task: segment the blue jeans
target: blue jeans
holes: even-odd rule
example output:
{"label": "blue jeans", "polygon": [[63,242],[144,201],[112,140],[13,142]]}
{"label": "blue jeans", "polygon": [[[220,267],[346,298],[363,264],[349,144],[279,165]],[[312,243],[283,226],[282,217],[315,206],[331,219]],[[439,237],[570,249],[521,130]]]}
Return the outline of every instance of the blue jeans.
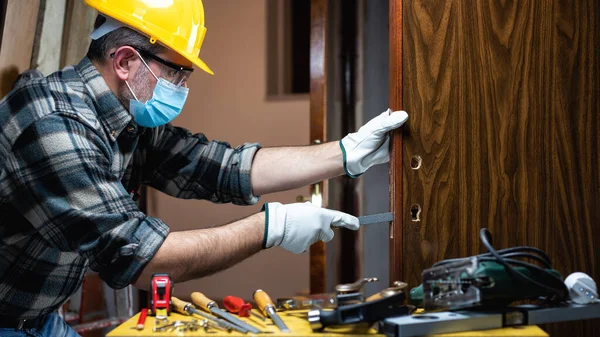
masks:
{"label": "blue jeans", "polygon": [[15,328],[0,328],[0,337],[82,337],[74,331],[57,313],[51,313],[43,327],[39,329],[30,329],[18,330]]}

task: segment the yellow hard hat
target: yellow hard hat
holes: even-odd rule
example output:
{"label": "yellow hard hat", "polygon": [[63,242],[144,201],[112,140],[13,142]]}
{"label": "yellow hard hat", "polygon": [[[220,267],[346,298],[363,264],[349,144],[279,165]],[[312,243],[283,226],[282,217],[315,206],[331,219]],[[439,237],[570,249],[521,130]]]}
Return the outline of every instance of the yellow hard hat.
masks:
{"label": "yellow hard hat", "polygon": [[85,0],[86,4],[108,17],[149,36],[151,43],[159,42],[175,51],[209,74],[214,74],[210,69],[199,57],[200,50],[207,30],[204,25],[204,8],[201,0]]}

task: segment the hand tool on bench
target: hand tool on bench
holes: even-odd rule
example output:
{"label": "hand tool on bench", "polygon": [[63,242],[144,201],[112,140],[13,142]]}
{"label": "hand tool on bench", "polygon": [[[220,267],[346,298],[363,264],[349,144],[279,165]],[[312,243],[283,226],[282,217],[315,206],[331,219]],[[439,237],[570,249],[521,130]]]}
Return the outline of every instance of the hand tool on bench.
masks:
{"label": "hand tool on bench", "polygon": [[289,298],[277,298],[277,309],[282,310],[324,309],[327,308],[338,308],[336,307],[352,304],[356,304],[364,302],[365,300],[362,290],[365,284],[372,282],[377,282],[378,278],[364,278],[348,284],[340,284],[335,287],[336,293],[330,293],[314,294],[303,296],[296,296]]}
{"label": "hand tool on bench", "polygon": [[279,329],[283,332],[290,332],[289,328],[285,324],[276,312],[275,306],[268,294],[264,290],[259,289],[254,292],[253,297],[256,302],[258,307],[264,315],[270,317]]}
{"label": "hand tool on bench", "polygon": [[170,312],[170,308],[171,304],[170,302],[173,289],[173,284],[168,274],[153,274],[151,281],[150,292],[150,304],[151,314],[155,316],[158,319],[166,319]]}
{"label": "hand tool on bench", "polygon": [[406,288],[408,285],[407,283],[399,281],[395,281],[392,287],[389,287],[373,295],[372,295],[366,299],[366,302],[368,302],[376,300],[394,295]]}
{"label": "hand tool on bench", "polygon": [[406,315],[410,314],[415,310],[414,306],[401,304],[405,298],[404,292],[402,291],[390,296],[364,303],[341,306],[333,310],[312,310],[308,312],[308,319],[311,327],[315,332],[329,326],[335,326],[360,323],[364,322],[371,323],[390,317]]}
{"label": "hand tool on bench", "polygon": [[252,304],[244,301],[242,298],[234,296],[226,296],[223,300],[224,307],[230,312],[234,313],[241,317],[247,317],[254,322],[264,326],[264,323],[259,321],[253,320],[250,315],[252,315],[264,321],[265,320],[264,316],[256,314],[257,313],[252,312]]}
{"label": "hand tool on bench", "polygon": [[172,297],[172,303],[174,310],[182,314],[187,315],[191,315],[195,314],[200,316],[210,321],[214,322],[221,327],[230,330],[235,330],[242,333],[247,333],[248,330],[233,324],[227,321],[205,313],[201,311],[196,309],[191,303],[183,301],[175,297]]}
{"label": "hand tool on bench", "polygon": [[137,323],[135,327],[138,330],[142,330],[144,329],[145,321],[147,317],[148,313],[148,309],[144,308],[140,311],[140,315]]}
{"label": "hand tool on bench", "polygon": [[203,309],[232,323],[250,332],[255,333],[262,333],[259,329],[243,321],[224,311],[219,308],[216,302],[208,298],[203,294],[199,292],[195,292],[191,294],[192,302],[199,306]]}

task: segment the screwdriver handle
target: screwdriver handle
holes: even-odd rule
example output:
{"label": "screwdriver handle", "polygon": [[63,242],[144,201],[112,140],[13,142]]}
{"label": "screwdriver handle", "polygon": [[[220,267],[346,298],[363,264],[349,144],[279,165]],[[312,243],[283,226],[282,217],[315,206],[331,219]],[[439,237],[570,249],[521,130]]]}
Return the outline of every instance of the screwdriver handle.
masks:
{"label": "screwdriver handle", "polygon": [[186,307],[189,305],[191,305],[191,303],[187,302],[181,300],[176,297],[171,297],[172,305],[173,309],[177,312],[187,315],[190,314],[186,311]]}
{"label": "screwdriver handle", "polygon": [[263,314],[264,316],[269,317],[270,317],[270,315],[268,311],[269,307],[274,308],[274,304],[273,302],[267,293],[260,289],[259,289],[254,292],[253,297],[256,302],[259,309]]}
{"label": "screwdriver handle", "polygon": [[252,308],[251,304],[246,302],[241,298],[233,296],[226,296],[223,300],[223,304],[226,309],[230,312],[236,313],[242,317],[249,317],[249,312]]}
{"label": "screwdriver handle", "polygon": [[199,292],[193,292],[191,295],[192,302],[196,305],[209,312],[211,312],[210,308],[213,307],[218,307],[216,303],[205,296],[203,293]]}

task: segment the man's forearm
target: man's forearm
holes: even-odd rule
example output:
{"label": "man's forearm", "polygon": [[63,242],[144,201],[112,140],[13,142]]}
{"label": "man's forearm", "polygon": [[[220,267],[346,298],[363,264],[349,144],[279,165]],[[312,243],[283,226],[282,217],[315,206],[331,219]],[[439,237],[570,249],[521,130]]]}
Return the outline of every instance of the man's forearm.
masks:
{"label": "man's forearm", "polygon": [[256,153],[252,166],[251,181],[254,195],[259,195],[296,188],[344,174],[342,151],[337,141],[324,144],[311,146],[294,147],[263,148]]}
{"label": "man's forearm", "polygon": [[168,273],[174,282],[180,282],[209,275],[218,271],[229,267],[256,253],[261,250],[264,234],[264,213],[259,213],[246,218],[221,227],[175,232],[169,234],[153,258],[146,266],[134,284],[138,288],[147,289],[149,285],[152,274],[157,273]]}

